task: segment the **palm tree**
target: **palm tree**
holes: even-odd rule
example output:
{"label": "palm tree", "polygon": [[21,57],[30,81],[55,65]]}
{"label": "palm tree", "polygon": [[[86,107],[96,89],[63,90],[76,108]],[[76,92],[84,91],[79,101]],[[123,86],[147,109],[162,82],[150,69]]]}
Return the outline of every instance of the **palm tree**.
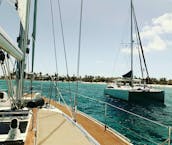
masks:
{"label": "palm tree", "polygon": [[40,72],[39,75],[39,80],[42,80],[42,72]]}

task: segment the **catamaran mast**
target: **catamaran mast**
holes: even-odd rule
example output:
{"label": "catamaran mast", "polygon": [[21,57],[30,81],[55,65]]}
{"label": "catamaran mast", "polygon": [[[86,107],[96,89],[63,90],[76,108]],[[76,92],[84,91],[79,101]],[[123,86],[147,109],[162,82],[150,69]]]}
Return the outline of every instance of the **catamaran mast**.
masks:
{"label": "catamaran mast", "polygon": [[131,46],[131,87],[133,87],[133,41],[134,43],[133,38],[133,10],[132,12],[133,8],[132,10],[133,5],[132,0],[131,1],[131,37],[130,35],[131,39],[131,43],[130,41],[131,45],[130,48]]}
{"label": "catamaran mast", "polygon": [[[149,74],[147,66],[145,57],[143,49],[143,45],[142,44],[140,35],[139,31],[139,27],[138,26],[135,12],[132,2],[132,0],[131,1],[131,20],[134,19],[135,27],[136,31],[136,35],[138,38],[138,42],[140,47],[138,49],[140,48],[142,56],[143,62],[144,62],[144,66],[146,70],[146,75],[148,76],[145,78],[149,80]],[[133,57],[133,43],[134,41],[131,42],[132,48],[131,46],[132,50],[131,48],[132,52],[132,54],[131,57],[132,55],[131,60]],[[142,79],[143,77],[143,70],[141,66]],[[131,41],[133,38],[132,37],[134,36],[132,34],[134,33],[131,33]],[[141,62],[141,57],[140,60],[140,65],[142,65]],[[131,61],[132,66],[134,64],[132,62],[134,61]],[[133,31],[132,28],[131,31]],[[132,21],[131,24],[132,26]],[[131,74],[133,75],[133,73]],[[133,76],[131,77],[133,78]]]}
{"label": "catamaran mast", "polygon": [[[26,51],[28,44],[28,40],[29,24],[29,20],[30,6],[30,2],[32,1],[28,0],[25,1],[21,0],[23,1],[18,1],[18,5],[19,4],[23,7],[25,7],[26,11],[20,12],[21,13],[26,13],[22,15],[26,17],[25,18],[21,18],[20,29],[20,31],[18,43],[19,48],[21,49],[24,55],[24,57],[21,61],[17,61],[16,80],[16,84],[17,82],[16,87],[17,85],[16,90],[16,103],[18,108],[20,108],[22,104],[21,99],[22,95],[23,97],[24,80],[24,71],[26,67],[25,61]],[[26,3],[26,7],[25,5]],[[26,20],[23,20],[24,19]]]}
{"label": "catamaran mast", "polygon": [[[139,31],[139,27],[138,26],[135,12],[134,7],[131,9],[133,9],[133,13],[135,25],[138,39],[139,44],[141,51],[142,56],[145,68],[146,69],[147,79],[149,79],[149,74],[146,61],[143,49],[143,45],[142,44],[140,35]],[[141,70],[143,74],[143,70],[141,68]]]}

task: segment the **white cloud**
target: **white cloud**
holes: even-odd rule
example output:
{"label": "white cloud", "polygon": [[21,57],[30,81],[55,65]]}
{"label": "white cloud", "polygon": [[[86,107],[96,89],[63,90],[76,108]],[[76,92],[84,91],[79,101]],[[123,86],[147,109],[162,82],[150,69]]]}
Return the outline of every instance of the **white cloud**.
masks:
{"label": "white cloud", "polygon": [[144,47],[145,52],[153,51],[153,50],[157,51],[161,51],[167,48],[167,43],[158,36],[154,36],[154,38],[153,36],[150,43],[149,41],[146,47]]}
{"label": "white cloud", "polygon": [[168,49],[168,48],[171,44],[172,43],[168,40],[166,40],[162,37],[171,34],[172,34],[172,13],[167,13],[157,18],[153,18],[151,24],[144,27],[143,28],[141,32],[141,36],[144,43],[144,48],[145,52],[158,51],[162,51]]}
{"label": "white cloud", "polygon": [[[140,33],[143,44],[144,51],[146,52],[159,51],[163,51],[167,49],[171,46],[172,46],[172,39],[170,40],[166,39],[168,38],[166,36],[164,40],[164,36],[171,35],[172,35],[172,13],[167,13],[157,18],[153,18],[150,24],[147,25],[142,28]],[[129,52],[130,54],[130,49],[128,48],[122,48],[121,51],[128,54]],[[138,53],[138,49],[137,51],[135,47],[134,49],[134,54]]]}
{"label": "white cloud", "polygon": [[162,33],[172,33],[172,13],[167,13],[163,15],[156,19],[154,19],[152,20],[154,25],[157,26],[159,26],[161,29]]}

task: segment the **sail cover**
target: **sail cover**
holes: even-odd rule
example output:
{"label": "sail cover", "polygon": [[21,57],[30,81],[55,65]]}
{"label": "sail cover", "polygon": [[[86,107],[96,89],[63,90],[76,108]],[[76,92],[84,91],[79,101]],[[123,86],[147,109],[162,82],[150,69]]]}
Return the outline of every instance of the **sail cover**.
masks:
{"label": "sail cover", "polygon": [[130,78],[132,75],[132,71],[129,71],[129,72],[123,75],[121,76],[125,78]]}
{"label": "sail cover", "polygon": [[17,0],[18,6],[18,11],[21,23],[23,27],[24,30],[25,28],[26,22],[26,18],[27,4],[27,0]]}

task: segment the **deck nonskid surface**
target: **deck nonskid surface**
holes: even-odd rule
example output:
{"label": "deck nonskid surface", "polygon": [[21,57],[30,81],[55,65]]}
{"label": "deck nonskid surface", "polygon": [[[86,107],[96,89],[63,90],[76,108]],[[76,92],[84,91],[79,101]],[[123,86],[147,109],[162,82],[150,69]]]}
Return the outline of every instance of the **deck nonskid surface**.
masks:
{"label": "deck nonskid surface", "polygon": [[[46,109],[40,109],[37,113],[35,109],[33,114],[36,114],[35,113],[38,115],[33,115],[38,117],[39,118],[34,117],[34,123],[33,127],[36,128],[36,124],[38,126],[37,129],[37,145],[50,145],[48,144],[55,145],[89,145],[90,143],[86,137],[84,135],[77,127],[64,117],[61,113],[55,112],[51,110]],[[91,119],[83,115],[78,112],[77,117],[77,123],[81,125],[90,135],[102,145],[127,145],[131,144],[126,140],[120,137],[119,135],[108,130],[105,131],[104,126],[101,125],[97,123]],[[50,104],[53,106],[57,108],[66,114],[71,117],[71,115],[65,106],[61,105],[54,101],[50,101]],[[30,144],[28,145],[34,144],[35,133],[33,128],[32,130],[30,124],[30,131],[32,131],[31,134],[28,134],[25,144],[25,145]],[[49,101],[48,99],[45,99],[45,101]]]}
{"label": "deck nonskid surface", "polygon": [[[77,115],[77,121],[86,131],[102,145],[128,145],[132,143],[130,143],[126,140],[119,136],[118,134],[114,133],[113,133],[108,130],[105,131],[104,126],[101,125],[90,119],[79,113]],[[51,104],[56,107],[62,111],[66,114],[70,116],[70,114],[66,107],[57,103],[57,102],[51,100],[50,103]],[[48,101],[48,99],[46,99],[44,100]]]}
{"label": "deck nonskid surface", "polygon": [[61,114],[54,112],[50,110],[39,110],[38,117],[38,137],[37,144],[40,145],[90,145],[90,143],[87,139],[76,126],[75,126],[70,122]]}

